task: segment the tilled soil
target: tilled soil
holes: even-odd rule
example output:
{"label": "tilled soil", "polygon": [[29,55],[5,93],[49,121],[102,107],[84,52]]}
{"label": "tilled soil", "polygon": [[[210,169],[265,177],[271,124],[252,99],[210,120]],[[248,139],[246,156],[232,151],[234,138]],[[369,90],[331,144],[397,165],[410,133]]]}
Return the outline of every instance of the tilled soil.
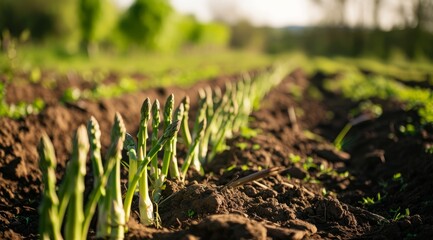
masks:
{"label": "tilled soil", "polygon": [[[133,205],[133,218],[129,223],[129,231],[125,237],[132,239],[154,238],[159,239],[356,239],[428,239],[433,237],[433,156],[424,150],[433,143],[433,127],[422,125],[415,111],[404,111],[404,105],[398,102],[371,100],[383,105],[383,114],[378,118],[361,124],[351,129],[347,137],[350,141],[343,152],[334,149],[332,142],[348,120],[349,112],[359,104],[324,90],[320,85],[326,76],[319,74],[309,78],[299,69],[292,73],[263,100],[261,108],[253,113],[250,127],[256,132],[250,136],[238,134],[228,141],[230,148],[218,155],[206,168],[207,175],[200,176],[192,171],[186,184],[169,181],[163,194],[164,198],[158,207],[163,229],[147,228],[137,223],[138,204]],[[13,86],[7,98],[10,102],[22,100],[19,96],[26,95],[26,101],[42,95],[48,106],[38,115],[33,115],[17,120],[0,118],[0,239],[38,238],[38,207],[42,187],[36,148],[42,131],[46,131],[54,143],[59,163],[57,173],[59,181],[63,175],[65,164],[71,151],[71,140],[75,129],[92,115],[99,121],[103,136],[108,136],[115,112],[120,112],[124,118],[128,133],[136,134],[141,104],[145,98],[164,100],[170,93],[174,93],[177,103],[187,93],[196,107],[196,91],[205,85],[222,86],[234,77],[224,77],[200,83],[188,89],[174,88],[154,89],[98,101],[81,101],[71,104],[57,103],[61,95],[57,91],[38,90],[32,95],[34,86]],[[229,185],[234,180],[271,167],[281,167],[277,174],[253,181],[234,188]],[[410,123],[417,130],[409,134],[400,131],[400,127]],[[321,92],[323,100],[309,94],[312,87]],[[102,137],[104,149],[108,146],[109,137]],[[295,87],[302,92],[301,98],[292,91]],[[366,198],[372,198],[374,203],[362,204]],[[86,86],[76,81],[74,86]]]}

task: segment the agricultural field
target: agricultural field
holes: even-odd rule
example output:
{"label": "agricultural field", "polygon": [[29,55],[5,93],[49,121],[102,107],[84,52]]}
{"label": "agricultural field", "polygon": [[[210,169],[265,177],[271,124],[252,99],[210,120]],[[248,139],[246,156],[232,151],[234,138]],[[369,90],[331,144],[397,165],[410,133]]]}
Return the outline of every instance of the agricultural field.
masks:
{"label": "agricultural field", "polygon": [[[190,58],[149,56],[141,61],[139,55],[128,60],[133,63],[125,68],[127,58],[111,62],[98,59],[97,64],[83,64],[83,59],[69,59],[64,64],[40,57],[45,54],[36,52],[31,56],[3,59],[0,85],[0,239],[62,239],[98,238],[159,239],[428,239],[433,236],[433,67],[432,63],[389,62],[367,59],[308,57],[298,54],[271,57],[239,52],[227,52],[212,58],[193,53]],[[27,64],[21,59],[32,59]]]}

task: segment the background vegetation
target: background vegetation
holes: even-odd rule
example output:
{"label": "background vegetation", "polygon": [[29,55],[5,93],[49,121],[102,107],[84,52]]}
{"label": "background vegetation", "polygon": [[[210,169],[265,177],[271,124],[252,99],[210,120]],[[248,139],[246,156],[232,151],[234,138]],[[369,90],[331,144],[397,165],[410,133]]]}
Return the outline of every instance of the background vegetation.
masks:
{"label": "background vegetation", "polygon": [[24,32],[30,33],[31,39],[27,44],[48,46],[61,56],[82,53],[92,56],[101,51],[115,53],[142,49],[146,51],[171,52],[185,48],[198,47],[206,50],[228,48],[253,50],[268,53],[279,53],[289,51],[300,50],[310,55],[329,55],[364,56],[388,59],[396,56],[412,59],[431,59],[433,55],[433,0],[398,0],[394,11],[399,23],[391,29],[383,29],[379,21],[381,10],[389,7],[385,0],[367,0],[360,11],[369,12],[369,18],[361,18],[355,23],[349,21],[347,6],[352,0],[311,0],[325,12],[323,20],[318,25],[307,27],[288,26],[282,28],[258,27],[242,19],[233,22],[233,16],[226,16],[225,12],[215,7],[213,15],[217,21],[208,23],[200,23],[192,16],[182,15],[174,11],[168,0],[136,0],[126,9],[121,9],[111,0],[66,0],[62,1],[46,0],[2,0],[0,4],[0,26],[3,52],[9,46],[11,36],[17,38]]}

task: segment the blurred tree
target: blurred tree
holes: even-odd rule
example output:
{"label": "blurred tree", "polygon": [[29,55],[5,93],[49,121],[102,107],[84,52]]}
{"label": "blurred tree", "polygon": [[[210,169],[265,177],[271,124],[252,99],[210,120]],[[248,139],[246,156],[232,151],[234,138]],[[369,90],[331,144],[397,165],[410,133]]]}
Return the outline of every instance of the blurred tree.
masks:
{"label": "blurred tree", "polygon": [[129,41],[138,45],[142,45],[150,49],[154,49],[156,45],[156,37],[160,32],[171,11],[171,7],[166,0],[136,0],[129,8],[121,18],[119,25],[119,29],[122,35]]}
{"label": "blurred tree", "polygon": [[12,35],[16,37],[23,31],[26,29],[30,30],[34,39],[39,39],[51,32],[56,31],[56,26],[54,21],[55,15],[51,10],[50,4],[43,0],[34,0],[30,1],[16,0],[0,0],[0,28],[2,31],[9,30]]}
{"label": "blurred tree", "polygon": [[382,6],[382,0],[374,0],[373,5],[373,9],[372,13],[373,17],[373,27],[377,29],[380,27],[379,17],[380,9]]}
{"label": "blurred tree", "polygon": [[117,19],[117,10],[112,3],[112,1],[106,0],[78,0],[78,12],[81,34],[81,41],[80,45],[86,52],[90,57],[97,52],[99,47],[99,42],[107,38],[107,36],[112,30],[115,23]]}
{"label": "blurred tree", "polygon": [[413,39],[412,45],[409,45],[409,56],[413,58],[414,57],[427,57],[424,47],[430,45],[430,50],[432,49],[430,40],[429,42],[427,31],[433,31],[433,0],[416,0],[413,6],[414,23],[415,27],[409,33]]}
{"label": "blurred tree", "polygon": [[170,51],[177,50],[182,47],[188,46],[189,47],[194,47],[219,48],[227,46],[230,39],[230,28],[225,24],[213,22],[207,23],[199,23],[193,15],[182,15],[175,12],[172,12],[164,24],[160,33],[156,37],[156,49],[164,51]]}
{"label": "blurred tree", "polygon": [[231,33],[230,46],[235,48],[255,50],[261,51],[266,49],[266,43],[268,28],[264,27],[256,27],[246,20],[242,20],[231,26]]}
{"label": "blurred tree", "polygon": [[81,46],[85,49],[89,56],[93,54],[97,50],[97,46],[96,31],[98,22],[101,18],[102,12],[102,4],[101,0],[79,0],[78,15],[79,15],[81,34]]}

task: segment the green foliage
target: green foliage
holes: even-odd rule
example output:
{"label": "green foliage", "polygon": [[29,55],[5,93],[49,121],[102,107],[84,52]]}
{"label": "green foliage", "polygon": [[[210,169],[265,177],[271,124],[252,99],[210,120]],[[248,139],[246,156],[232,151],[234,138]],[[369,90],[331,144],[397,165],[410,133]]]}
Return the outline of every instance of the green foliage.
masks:
{"label": "green foliage", "polygon": [[429,123],[433,122],[433,95],[431,89],[421,88],[414,88],[410,87],[390,78],[380,75],[366,76],[358,71],[345,72],[345,76],[337,80],[328,80],[325,84],[325,88],[331,91],[340,92],[346,97],[358,101],[366,100],[372,98],[378,98],[388,100],[388,99],[401,101],[406,104],[407,110],[413,109],[417,109],[423,123]]}
{"label": "green foliage", "polygon": [[170,51],[177,50],[185,46],[192,47],[190,46],[201,47],[214,47],[221,48],[227,46],[230,36],[230,30],[226,25],[212,22],[210,23],[200,23],[192,15],[181,15],[174,12],[169,15],[162,28],[160,33],[156,37],[156,49],[164,51]]}
{"label": "green foliage", "polygon": [[169,4],[164,0],[136,0],[129,8],[119,22],[119,26],[121,33],[125,36],[127,40],[139,45],[142,45],[149,48],[155,48],[156,44],[156,37],[160,32],[171,10]]}
{"label": "green foliage", "polygon": [[98,50],[98,45],[100,41],[108,39],[112,33],[114,27],[117,22],[118,15],[118,11],[113,4],[113,2],[108,0],[78,0],[78,10],[79,22],[81,37],[81,45],[86,51],[90,55],[94,55]]}
{"label": "green foliage", "polygon": [[95,37],[96,32],[97,24],[101,16],[102,2],[101,0],[79,0],[79,6],[78,11],[79,15],[80,25],[82,40],[86,45],[91,43],[96,40],[96,35]]}
{"label": "green foliage", "polygon": [[218,23],[208,23],[206,24],[199,24],[197,25],[194,33],[191,37],[192,42],[200,45],[219,46],[225,46],[228,42],[230,35],[230,33],[228,27],[222,24]]}

